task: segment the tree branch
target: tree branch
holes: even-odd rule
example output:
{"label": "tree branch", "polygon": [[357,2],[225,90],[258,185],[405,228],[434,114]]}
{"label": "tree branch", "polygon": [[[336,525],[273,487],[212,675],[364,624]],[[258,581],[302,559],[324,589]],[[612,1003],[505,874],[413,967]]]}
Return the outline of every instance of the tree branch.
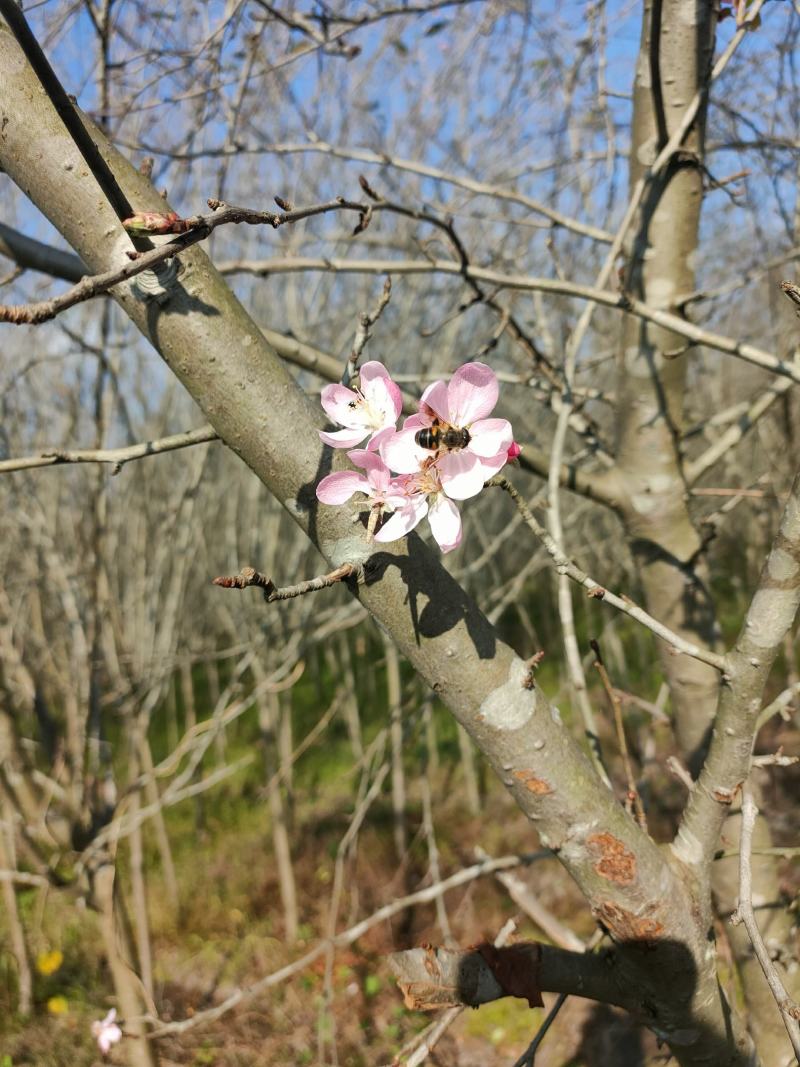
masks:
{"label": "tree branch", "polygon": [[361,567],[346,563],[331,572],[295,585],[282,588],[276,587],[270,578],[251,567],[244,567],[238,575],[229,577],[215,577],[212,584],[226,588],[244,589],[250,587],[257,587],[262,589],[265,601],[269,603],[280,600],[285,600],[329,587],[353,577],[358,577]]}
{"label": "tree branch", "polygon": [[752,876],[750,860],[754,825],[758,811],[750,789],[745,783],[742,793],[742,816],[740,846],[740,875],[739,906],[730,921],[734,924],[744,924],[759,963],[780,1011],[796,1056],[800,1062],[800,1006],[788,994],[767,949],[757,923],[753,907],[752,894]]}
{"label": "tree branch", "polygon": [[162,438],[114,449],[70,450],[57,449],[45,451],[38,455],[0,461],[0,474],[21,470],[73,463],[92,463],[113,464],[114,468],[111,474],[117,475],[126,463],[142,458],[217,440],[219,436],[212,427],[208,426],[191,431],[187,431]]}
{"label": "tree branch", "polygon": [[605,601],[638,621],[677,651],[706,663],[722,672],[726,670],[726,661],[725,657],[686,640],[656,620],[627,597],[621,597],[611,592],[592,579],[571,560],[563,554],[548,533],[535,518],[516,488],[502,475],[496,475],[485,484],[489,486],[496,486],[508,493],[526,523],[543,544],[559,572],[567,574],[572,580],[586,588],[593,598]]}
{"label": "tree branch", "polygon": [[[390,955],[389,962],[404,995],[406,1006],[413,1010],[432,1010],[459,1005],[475,1007],[510,995],[497,978],[492,968],[478,949],[456,950],[424,946]],[[631,1001],[622,994],[615,977],[615,953],[579,953],[538,942],[522,942],[511,947],[519,952],[516,963],[523,979],[526,969],[534,978],[534,984],[544,992],[562,992],[630,1009]]]}
{"label": "tree branch", "polygon": [[736,793],[748,776],[753,743],[758,722],[763,691],[772,666],[800,605],[800,478],[798,474],[793,484],[780,525],[735,646],[727,657],[720,702],[708,755],[700,776],[692,793],[672,847],[681,860],[707,876],[716,850],[720,832]]}

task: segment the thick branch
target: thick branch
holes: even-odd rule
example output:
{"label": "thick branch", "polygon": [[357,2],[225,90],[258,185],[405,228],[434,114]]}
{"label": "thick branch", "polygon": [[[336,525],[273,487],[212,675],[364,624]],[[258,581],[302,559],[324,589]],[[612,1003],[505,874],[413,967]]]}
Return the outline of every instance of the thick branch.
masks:
{"label": "thick branch", "polygon": [[[427,946],[392,954],[388,960],[409,1008],[416,1010],[430,1010],[459,1005],[474,1007],[496,1000],[508,995],[479,949],[451,950]],[[624,1007],[631,1007],[631,999],[623,996],[617,984],[613,953],[578,953],[537,942],[527,942],[511,946],[520,951],[519,970],[529,969],[535,977],[535,984],[543,992],[562,992]]]}
{"label": "thick branch", "polygon": [[537,291],[592,301],[604,306],[627,312],[685,338],[690,342],[729,354],[800,383],[800,367],[758,347],[701,327],[670,311],[655,308],[626,293],[614,292],[561,279],[511,274],[470,264],[465,267],[455,260],[359,260],[330,257],[295,257],[256,261],[240,261],[220,265],[226,273],[247,272],[265,276],[277,273],[314,270],[353,273],[407,275],[442,274],[459,275],[469,279],[486,282],[502,290]]}
{"label": "thick branch", "polygon": [[17,263],[20,267],[44,273],[72,282],[78,282],[87,272],[85,265],[74,253],[60,250],[25,235],[0,222],[0,253]]}
{"label": "thick branch", "polygon": [[800,478],[798,474],[793,484],[780,525],[735,646],[727,658],[728,665],[708,756],[699,779],[692,793],[673,847],[682,860],[708,873],[723,824],[735,795],[748,775],[764,687],[785,635],[793,623],[800,603]]}

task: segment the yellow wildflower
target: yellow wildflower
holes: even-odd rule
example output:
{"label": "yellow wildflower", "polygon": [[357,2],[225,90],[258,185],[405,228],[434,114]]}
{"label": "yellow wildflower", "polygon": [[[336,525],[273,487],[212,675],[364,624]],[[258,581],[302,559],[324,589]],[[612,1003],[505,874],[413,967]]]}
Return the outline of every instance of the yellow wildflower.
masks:
{"label": "yellow wildflower", "polygon": [[38,955],[36,965],[38,972],[44,976],[50,976],[59,970],[63,962],[63,956],[62,952],[56,949],[48,952],[43,952]]}

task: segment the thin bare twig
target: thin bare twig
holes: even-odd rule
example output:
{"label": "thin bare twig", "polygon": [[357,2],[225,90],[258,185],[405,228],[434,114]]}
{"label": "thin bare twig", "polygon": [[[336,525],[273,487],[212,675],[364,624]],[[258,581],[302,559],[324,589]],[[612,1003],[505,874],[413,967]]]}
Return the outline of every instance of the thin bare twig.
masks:
{"label": "thin bare twig", "polygon": [[516,488],[502,475],[496,475],[485,484],[502,488],[511,497],[527,525],[542,542],[557,568],[586,589],[591,597],[605,601],[639,622],[680,653],[693,657],[714,667],[724,673],[728,664],[725,657],[701,646],[686,640],[655,619],[628,598],[619,596],[600,585],[560,551],[547,532],[535,518]]}
{"label": "thin bare twig", "polygon": [[626,776],[627,786],[627,800],[633,807],[638,822],[642,829],[647,833],[647,822],[639,793],[636,785],[629,753],[622,714],[622,703],[617,693],[612,686],[602,658],[598,641],[592,638],[590,645],[595,654],[594,666],[598,673],[610,704],[615,723],[618,741]]}
{"label": "thin bare twig", "polygon": [[733,925],[744,924],[755,953],[780,1012],[796,1056],[800,1059],[800,1007],[788,994],[766,947],[756,921],[752,901],[752,875],[750,861],[753,829],[758,811],[749,786],[745,783],[742,788],[742,813],[739,872],[740,876],[739,904],[730,921]]}
{"label": "thin bare twig", "polygon": [[245,589],[252,586],[262,588],[265,601],[269,603],[280,600],[286,600],[331,586],[352,577],[359,575],[360,568],[353,564],[344,564],[329,573],[291,586],[280,588],[276,587],[270,578],[251,567],[242,568],[238,575],[215,577],[212,584],[225,588]]}
{"label": "thin bare twig", "polygon": [[383,288],[382,293],[374,309],[370,312],[362,312],[359,316],[359,321],[350,355],[345,366],[341,381],[342,385],[348,386],[357,373],[358,362],[371,335],[371,328],[378,320],[389,302],[391,295],[391,276],[387,276]]}
{"label": "thin bare twig", "polygon": [[515,1063],[513,1067],[533,1067],[535,1060],[536,1053],[547,1033],[568,997],[567,993],[561,993],[543,1021],[532,1042]]}
{"label": "thin bare twig", "polygon": [[118,474],[126,463],[138,459],[217,440],[220,436],[209,426],[198,429],[115,449],[70,450],[58,449],[44,451],[36,456],[21,457],[0,461],[0,474],[14,471],[72,463],[90,463],[113,464],[112,475]]}
{"label": "thin bare twig", "polygon": [[160,232],[175,233],[173,240],[157,248],[143,252],[131,251],[126,254],[131,261],[122,267],[86,277],[64,293],[49,300],[21,305],[0,305],[0,321],[15,324],[36,324],[50,320],[67,309],[101,294],[147,270],[151,270],[208,237],[217,227],[228,224],[268,225],[274,228],[333,211],[354,211],[362,221],[373,206],[340,198],[307,207],[275,213],[228,205],[216,199],[207,201],[214,214],[190,216],[182,219],[171,215],[157,216],[147,213],[129,218],[129,227],[134,233],[139,223],[145,228],[139,232],[158,232],[159,221],[163,223]]}

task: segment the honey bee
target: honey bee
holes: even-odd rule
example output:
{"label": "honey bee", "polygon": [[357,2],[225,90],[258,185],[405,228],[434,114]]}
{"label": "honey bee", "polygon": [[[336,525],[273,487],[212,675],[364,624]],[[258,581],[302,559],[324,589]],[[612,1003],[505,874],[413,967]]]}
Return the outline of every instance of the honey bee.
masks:
{"label": "honey bee", "polygon": [[415,442],[422,448],[429,451],[435,451],[444,450],[448,451],[465,448],[470,444],[471,436],[467,429],[454,427],[435,418],[431,426],[420,429],[415,435]]}

